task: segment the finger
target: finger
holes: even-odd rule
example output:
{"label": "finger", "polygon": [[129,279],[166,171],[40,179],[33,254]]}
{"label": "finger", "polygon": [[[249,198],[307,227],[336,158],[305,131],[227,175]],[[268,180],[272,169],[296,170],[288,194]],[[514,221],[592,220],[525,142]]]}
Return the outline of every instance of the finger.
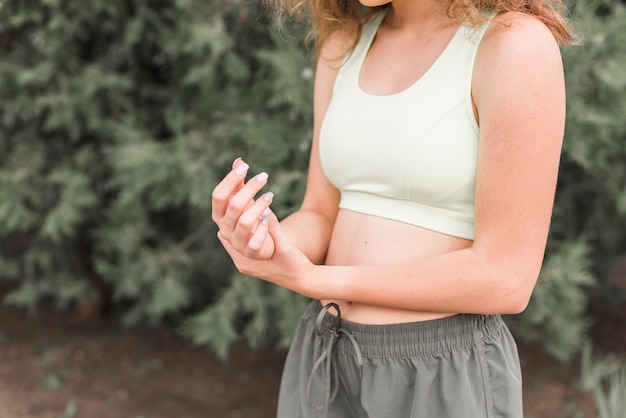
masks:
{"label": "finger", "polygon": [[273,212],[270,212],[267,217],[268,232],[271,237],[274,241],[275,253],[281,252],[287,249],[291,246],[291,243],[287,237],[284,233],[281,227],[279,220]]}
{"label": "finger", "polygon": [[260,191],[262,187],[266,185],[268,178],[268,174],[264,172],[258,174],[247,182],[240,190],[231,197],[229,201],[220,223],[220,229],[224,229],[225,233],[234,229],[238,222],[240,217],[254,202],[255,195]]}
{"label": "finger", "polygon": [[244,185],[245,177],[248,171],[249,167],[240,157],[233,162],[233,168],[215,188],[212,193],[212,215],[213,219],[217,224],[224,215],[228,206],[228,204],[233,195],[237,193]]}
{"label": "finger", "polygon": [[231,167],[233,170],[237,168],[237,167],[243,163],[243,161],[241,157],[237,157],[233,162]]}
{"label": "finger", "polygon": [[225,238],[221,232],[222,231],[218,231],[217,236],[219,240],[223,247],[234,262],[235,262],[235,258],[240,254],[238,250],[233,247],[229,241]]}
{"label": "finger", "polygon": [[274,195],[272,192],[267,192],[258,199],[246,210],[242,214],[239,218],[233,232],[232,237],[233,241],[241,244],[242,246],[247,245],[251,235],[254,234],[259,223],[263,216],[267,216],[268,213],[264,213],[272,202]]}
{"label": "finger", "polygon": [[265,242],[269,237],[268,232],[268,216],[270,212],[270,208],[266,208],[262,214],[261,219],[258,223],[256,228],[254,232],[250,238],[248,242],[248,250],[255,254],[257,254],[264,248]]}

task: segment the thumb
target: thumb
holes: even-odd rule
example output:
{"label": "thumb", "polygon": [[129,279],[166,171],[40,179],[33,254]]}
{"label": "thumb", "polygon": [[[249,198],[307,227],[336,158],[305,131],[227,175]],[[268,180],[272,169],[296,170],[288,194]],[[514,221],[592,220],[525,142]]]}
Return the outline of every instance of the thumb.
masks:
{"label": "thumb", "polygon": [[288,248],[291,244],[288,238],[283,231],[279,221],[273,211],[268,215],[268,231],[274,242],[275,252],[280,252]]}

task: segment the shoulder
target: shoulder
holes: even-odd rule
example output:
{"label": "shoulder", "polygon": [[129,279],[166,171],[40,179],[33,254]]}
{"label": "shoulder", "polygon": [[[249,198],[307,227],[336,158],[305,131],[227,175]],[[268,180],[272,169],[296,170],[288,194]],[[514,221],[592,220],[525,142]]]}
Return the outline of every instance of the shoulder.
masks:
{"label": "shoulder", "polygon": [[343,31],[337,30],[330,35],[321,47],[318,58],[315,83],[316,93],[320,93],[329,99],[332,87],[346,55],[347,51],[349,51],[353,43],[353,38],[347,33]]}
{"label": "shoulder", "polygon": [[354,22],[348,24],[342,29],[334,30],[325,40],[320,49],[319,60],[336,69],[341,66],[344,59],[357,47],[362,35],[378,27],[382,18],[386,15],[387,9],[381,9],[372,12],[363,17],[360,23]]}
{"label": "shoulder", "polygon": [[520,105],[532,99],[534,94],[541,96],[561,89],[564,82],[562,61],[558,43],[546,25],[533,16],[520,13],[503,13],[494,17],[485,33],[477,52],[472,83],[472,93],[477,107],[491,100],[502,100],[516,95]]}
{"label": "shoulder", "polygon": [[330,68],[339,68],[344,58],[354,43],[354,37],[346,31],[336,30],[326,39],[320,50],[319,61]]}
{"label": "shoulder", "polygon": [[492,20],[485,34],[478,51],[477,61],[487,66],[508,64],[515,67],[519,63],[542,64],[543,59],[547,59],[552,63],[556,58],[560,63],[560,50],[556,40],[546,25],[534,16],[517,12],[497,14]]}

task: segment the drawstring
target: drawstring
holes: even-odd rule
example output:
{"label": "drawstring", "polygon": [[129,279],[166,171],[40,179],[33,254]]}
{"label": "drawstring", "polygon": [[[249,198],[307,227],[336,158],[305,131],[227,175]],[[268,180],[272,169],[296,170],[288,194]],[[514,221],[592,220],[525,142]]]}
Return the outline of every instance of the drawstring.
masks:
{"label": "drawstring", "polygon": [[[339,389],[338,384],[338,375],[336,367],[332,364],[333,360],[333,352],[337,339],[343,335],[349,339],[355,349],[359,371],[359,378],[363,377],[363,363],[361,351],[354,335],[348,330],[341,328],[341,313],[338,305],[334,303],[329,303],[323,307],[318,316],[315,325],[318,336],[330,333],[329,339],[325,348],[313,367],[308,380],[306,392],[307,398],[314,408],[318,410],[322,410],[335,400]],[[324,404],[320,405],[315,405],[311,400],[311,388],[314,376],[317,370],[325,360],[325,375],[326,379]],[[329,325],[323,326],[323,322],[326,315],[332,307],[338,312],[336,317],[331,315],[332,321]],[[334,383],[334,389],[331,389]]]}

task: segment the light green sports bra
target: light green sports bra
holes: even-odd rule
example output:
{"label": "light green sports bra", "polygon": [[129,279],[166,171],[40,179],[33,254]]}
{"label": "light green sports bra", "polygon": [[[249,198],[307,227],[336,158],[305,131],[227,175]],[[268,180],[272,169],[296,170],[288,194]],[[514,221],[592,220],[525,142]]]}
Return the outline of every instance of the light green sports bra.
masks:
{"label": "light green sports bra", "polygon": [[361,89],[359,83],[360,69],[386,11],[374,15],[364,27],[359,43],[340,68],[333,89],[332,97],[321,127],[319,148],[321,163],[326,176],[341,193],[340,207],[344,209],[403,222],[461,238],[474,239],[474,200],[479,134],[479,130],[473,113],[471,97],[471,81],[476,52],[488,23],[477,29],[464,26],[460,27],[442,53],[424,75],[410,87],[396,94],[381,96],[368,94]]}

